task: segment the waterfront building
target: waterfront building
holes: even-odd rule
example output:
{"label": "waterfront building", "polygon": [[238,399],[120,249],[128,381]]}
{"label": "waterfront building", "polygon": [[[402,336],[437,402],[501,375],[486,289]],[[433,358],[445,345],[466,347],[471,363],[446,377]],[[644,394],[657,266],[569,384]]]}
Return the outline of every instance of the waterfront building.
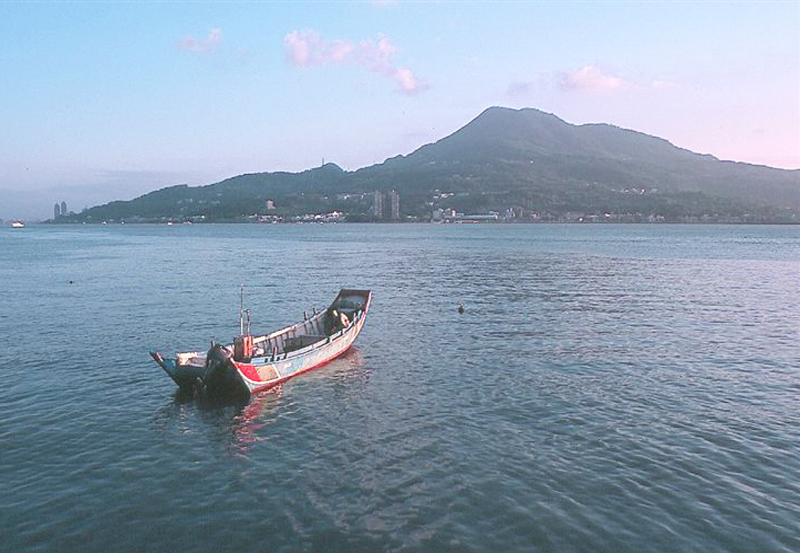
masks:
{"label": "waterfront building", "polygon": [[68,213],[67,209],[67,205],[65,201],[62,201],[60,207],[61,215],[67,215]]}
{"label": "waterfront building", "polygon": [[400,198],[399,194],[395,189],[385,193],[377,189],[373,194],[373,215],[378,220],[400,220]]}
{"label": "waterfront building", "polygon": [[384,196],[382,192],[377,189],[374,193],[374,200],[373,213],[377,220],[383,219],[384,209],[383,211]]}
{"label": "waterfront building", "polygon": [[399,197],[399,193],[392,189],[388,194],[390,200],[391,206],[391,220],[400,220],[400,212],[399,203],[400,199]]}
{"label": "waterfront building", "polygon": [[58,218],[61,213],[60,209],[60,205],[57,201],[54,205],[54,219]]}

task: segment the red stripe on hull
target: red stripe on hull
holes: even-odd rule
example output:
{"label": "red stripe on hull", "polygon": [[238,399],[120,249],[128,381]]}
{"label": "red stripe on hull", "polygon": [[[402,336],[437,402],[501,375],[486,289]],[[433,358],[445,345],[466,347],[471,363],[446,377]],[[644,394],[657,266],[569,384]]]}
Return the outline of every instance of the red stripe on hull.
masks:
{"label": "red stripe on hull", "polygon": [[365,322],[371,306],[371,292],[367,297],[363,314],[355,329],[355,333],[349,345],[341,351],[322,361],[307,368],[302,369],[280,378],[277,380],[250,388],[244,378],[252,382],[257,381],[261,379],[257,372],[256,366],[249,363],[241,363],[231,360],[234,366],[238,370],[240,381],[249,389],[251,394],[267,390],[285,382],[294,377],[316,369],[345,354],[352,347],[355,340],[358,336]]}
{"label": "red stripe on hull", "polygon": [[[296,376],[312,371],[340,357],[346,353],[352,348],[352,344],[339,353],[312,366],[298,371],[264,385],[256,387],[251,390],[251,394],[267,390],[285,382]],[[254,365],[244,364],[234,362],[235,368],[244,374],[243,367],[253,369]]]}
{"label": "red stripe on hull", "polygon": [[239,372],[247,378],[252,381],[257,381],[261,379],[260,375],[258,373],[255,365],[247,363],[241,363],[233,361],[234,365]]}

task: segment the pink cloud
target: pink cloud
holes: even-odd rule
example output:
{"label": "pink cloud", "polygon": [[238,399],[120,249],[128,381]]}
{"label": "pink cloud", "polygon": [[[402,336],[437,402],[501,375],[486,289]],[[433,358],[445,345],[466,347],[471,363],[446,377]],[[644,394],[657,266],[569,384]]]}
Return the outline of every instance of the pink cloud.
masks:
{"label": "pink cloud", "polygon": [[385,74],[391,74],[393,67],[391,59],[395,53],[396,49],[388,37],[382,36],[377,43],[367,40],[363,40],[359,43],[358,56],[358,62],[369,70],[375,72]]}
{"label": "pink cloud", "polygon": [[351,41],[322,39],[315,31],[293,31],[287,34],[284,40],[287,60],[290,64],[299,67],[313,67],[327,65],[342,65],[349,64],[361,67],[368,71],[383,75],[395,81],[399,92],[411,95],[427,90],[427,83],[417,78],[410,69],[395,66],[393,58],[397,50],[389,38],[383,35],[376,43],[370,40],[363,40],[355,44]]}
{"label": "pink cloud", "polygon": [[402,91],[410,94],[427,88],[427,83],[421,83],[412,73],[408,68],[397,68],[392,72],[391,77],[395,80]]}
{"label": "pink cloud", "polygon": [[221,42],[221,29],[217,28],[212,28],[206,37],[198,38],[191,36],[184,37],[177,42],[176,47],[180,50],[185,50],[201,54],[215,51]]}
{"label": "pink cloud", "polygon": [[572,71],[561,74],[557,84],[562,91],[572,91],[581,93],[596,94],[604,94],[616,92],[632,88],[632,83],[618,77],[604,73],[597,66],[589,65],[577,70]]}

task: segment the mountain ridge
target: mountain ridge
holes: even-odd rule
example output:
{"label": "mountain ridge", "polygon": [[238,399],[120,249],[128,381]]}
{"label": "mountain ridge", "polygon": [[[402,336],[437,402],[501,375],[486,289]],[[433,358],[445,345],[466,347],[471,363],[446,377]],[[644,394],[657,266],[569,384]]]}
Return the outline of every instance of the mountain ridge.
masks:
{"label": "mountain ridge", "polygon": [[[604,123],[571,124],[554,115],[534,108],[516,109],[492,106],[453,133],[406,154],[388,158],[381,163],[348,172],[331,163],[297,173],[281,172],[244,174],[201,187],[173,186],[152,192],[127,202],[114,202],[87,210],[75,218],[85,220],[133,217],[144,219],[201,216],[211,220],[241,217],[270,198],[279,206],[281,215],[298,209],[333,208],[365,214],[369,212],[368,199],[351,206],[330,199],[334,195],[341,196],[361,192],[397,190],[404,198],[404,213],[423,219],[433,206],[431,199],[439,190],[462,196],[461,208],[486,211],[518,207],[527,211],[558,214],[573,211],[593,212],[623,210],[652,213],[722,209],[733,213],[763,210],[800,212],[800,171],[723,160],[681,148],[662,138]],[[631,189],[648,198],[633,198]],[[704,204],[692,207],[692,201]]]}

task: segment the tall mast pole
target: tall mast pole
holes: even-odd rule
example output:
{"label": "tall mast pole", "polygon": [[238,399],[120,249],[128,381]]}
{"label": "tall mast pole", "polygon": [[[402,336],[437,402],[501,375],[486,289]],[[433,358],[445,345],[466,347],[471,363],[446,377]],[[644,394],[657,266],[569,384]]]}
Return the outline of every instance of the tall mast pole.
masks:
{"label": "tall mast pole", "polygon": [[240,336],[244,334],[243,313],[243,297],[244,283],[240,284]]}

